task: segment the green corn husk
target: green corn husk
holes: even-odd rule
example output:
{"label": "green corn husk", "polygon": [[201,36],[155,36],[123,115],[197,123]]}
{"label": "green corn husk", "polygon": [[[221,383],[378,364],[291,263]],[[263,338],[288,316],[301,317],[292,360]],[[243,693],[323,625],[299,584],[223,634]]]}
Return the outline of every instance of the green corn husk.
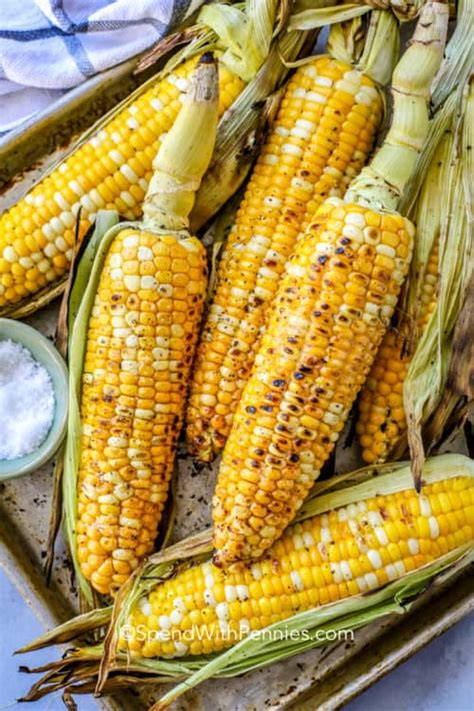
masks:
{"label": "green corn husk", "polygon": [[[113,211],[100,210],[98,214],[94,225],[80,255],[74,256],[66,284],[59,315],[55,343],[62,356],[67,359],[69,349],[69,335],[72,331],[75,319],[87,284],[98,247],[103,237],[110,228],[118,223],[119,215]],[[64,443],[57,454],[53,474],[53,489],[44,568],[46,580],[50,580],[54,558],[55,541],[60,527],[63,509],[63,490],[62,485],[64,470],[64,463],[66,444]],[[71,381],[71,368],[69,360],[69,385]],[[79,430],[76,436],[80,437]],[[78,386],[80,388],[80,375]]]}
{"label": "green corn husk", "polygon": [[[274,635],[250,635],[228,650],[214,655],[166,660],[158,659],[128,659],[124,653],[116,653],[116,644],[120,628],[127,618],[131,608],[143,596],[182,567],[209,559],[211,550],[211,531],[205,531],[154,555],[136,571],[117,597],[113,611],[109,608],[76,618],[47,633],[19,651],[26,652],[56,643],[68,641],[104,624],[107,619],[112,619],[106,636],[99,644],[73,649],[61,660],[40,668],[46,675],[33,686],[26,699],[33,700],[58,689],[66,689],[67,693],[90,693],[98,681],[100,691],[107,692],[137,683],[181,682],[162,697],[155,709],[163,708],[194,686],[210,678],[230,677],[259,668],[321,645],[321,631],[355,629],[392,613],[403,614],[426,588],[455,575],[474,559],[472,546],[466,545],[430,564],[407,574],[380,589],[306,611],[269,627]],[[296,522],[375,495],[388,494],[411,488],[412,478],[409,463],[392,463],[368,467],[318,483],[300,511]],[[423,471],[423,481],[428,484],[462,475],[474,477],[474,462],[461,455],[443,455],[426,461]],[[305,631],[308,635],[290,636],[286,631]]]}
{"label": "green corn husk", "polygon": [[[432,205],[439,215],[439,255],[440,273],[436,306],[413,355],[404,384],[404,403],[408,425],[408,442],[413,462],[414,476],[418,479],[424,457],[423,428],[433,416],[437,424],[431,423],[429,438],[424,436],[429,452],[443,439],[444,426],[457,399],[472,399],[472,382],[461,386],[461,392],[446,393],[447,399],[443,395],[450,367],[454,368],[454,373],[461,371],[463,359],[468,369],[472,364],[470,344],[472,332],[458,334],[457,343],[453,338],[457,322],[468,293],[473,285],[472,202],[470,182],[473,174],[469,148],[474,140],[472,117],[474,109],[474,88],[471,82],[461,100],[460,114],[454,116],[446,139],[448,156],[440,177],[436,200]],[[437,236],[431,235],[432,241]]]}
{"label": "green corn husk", "polygon": [[[97,226],[86,247],[79,263],[73,286],[69,295],[68,324],[69,405],[68,418],[68,435],[65,448],[62,475],[62,502],[64,534],[70,551],[77,580],[81,594],[88,605],[92,605],[94,598],[91,587],[81,572],[77,557],[76,534],[75,526],[77,503],[77,476],[79,467],[81,430],[80,405],[83,366],[87,339],[87,328],[104,261],[111,243],[116,234],[124,228],[118,221],[118,215],[112,212],[98,213]],[[53,509],[57,506],[58,502],[53,502]]]}
{"label": "green corn husk", "polygon": [[[472,325],[469,321],[470,310],[467,297],[472,286],[473,247],[472,238],[472,152],[469,148],[474,138],[472,114],[474,109],[474,92],[471,80],[461,82],[466,73],[465,66],[461,62],[455,70],[450,82],[457,85],[439,109],[431,123],[429,139],[417,165],[417,170],[402,198],[402,207],[417,225],[417,239],[409,276],[400,305],[398,329],[411,334],[406,346],[406,353],[411,359],[404,385],[404,405],[408,428],[392,450],[392,457],[402,457],[409,445],[415,481],[419,486],[420,473],[426,451],[433,452],[451,434],[462,426],[473,394],[472,378],[470,374]],[[410,325],[417,322],[420,305],[420,291],[428,258],[437,240],[439,244],[439,276],[436,305],[423,333],[419,334]],[[456,327],[463,309],[465,314],[459,328]],[[440,76],[445,77],[442,67]]]}
{"label": "green corn husk", "polygon": [[446,48],[444,60],[435,82],[432,93],[432,105],[436,110],[457,87],[464,85],[473,70],[472,47],[472,33],[474,25],[474,5],[471,0],[458,0],[456,10],[456,28]]}
{"label": "green corn husk", "polygon": [[[411,21],[417,17],[426,0],[356,0],[351,3],[343,3],[331,11],[340,18],[334,21],[342,22],[360,17],[371,10],[391,10],[400,22]],[[311,0],[297,0],[289,25],[289,30],[310,30],[324,26],[327,22],[325,9],[320,7],[319,3]]]}
{"label": "green corn husk", "polygon": [[357,16],[349,22],[335,24],[331,26],[327,45],[329,54],[335,58],[352,64],[354,68],[364,73],[383,87],[390,84],[393,72],[399,58],[400,50],[400,39],[399,24],[393,13],[383,10],[373,10],[368,17]]}

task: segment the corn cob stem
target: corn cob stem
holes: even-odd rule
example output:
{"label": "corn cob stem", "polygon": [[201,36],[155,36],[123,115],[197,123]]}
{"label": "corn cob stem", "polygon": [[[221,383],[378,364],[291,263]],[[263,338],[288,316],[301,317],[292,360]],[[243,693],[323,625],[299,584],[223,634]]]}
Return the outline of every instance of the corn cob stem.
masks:
{"label": "corn cob stem", "polygon": [[183,106],[175,122],[165,138],[153,164],[153,173],[143,205],[143,223],[147,229],[158,231],[175,232],[179,238],[181,232],[189,227],[189,218],[201,180],[210,162],[214,147],[217,128],[218,85],[217,80],[217,65],[210,54],[204,54],[198,63],[199,71],[189,93],[183,98]]}
{"label": "corn cob stem", "polygon": [[[73,428],[68,439],[69,455],[66,462],[77,461],[77,511],[68,506],[66,518],[69,536],[80,581],[90,581],[93,588],[103,594],[114,593],[146,554],[152,550],[167,495],[178,435],[181,427],[186,390],[207,283],[206,253],[202,244],[185,230],[199,183],[209,163],[216,134],[218,105],[217,68],[212,56],[206,54],[201,57],[192,80],[191,89],[175,123],[165,138],[154,163],[156,171],[147,193],[143,223],[120,224],[105,236],[95,261],[97,291],[89,318],[76,317],[78,324],[89,321],[82,377],[81,416],[82,431],[77,454]],[[66,492],[76,479],[74,462],[65,480]],[[72,339],[82,337],[80,327],[74,326]],[[69,351],[75,353],[75,342]]]}
{"label": "corn cob stem", "polygon": [[371,162],[352,183],[346,195],[346,201],[354,201],[379,210],[395,210],[405,186],[413,173],[418,156],[424,144],[428,131],[429,118],[427,108],[430,96],[430,86],[441,64],[446,37],[449,12],[448,5],[440,2],[428,2],[421,12],[422,21],[418,21],[411,45],[406,51],[394,71],[392,85],[392,91],[394,103],[392,124],[383,145]]}
{"label": "corn cob stem", "polygon": [[[313,223],[298,243],[279,288],[252,372],[244,389],[222,459],[213,504],[215,561],[221,567],[239,560],[258,557],[278,538],[298,510],[339,436],[352,405],[368,373],[378,347],[391,318],[404,277],[408,270],[413,246],[414,226],[393,210],[396,195],[410,175],[406,166],[401,169],[394,158],[404,158],[410,167],[422,143],[422,130],[428,129],[426,87],[430,86],[441,59],[447,27],[447,7],[438,3],[427,3],[421,14],[413,43],[394,74],[395,110],[387,147],[383,146],[368,168],[352,184],[344,201],[330,197],[317,212]],[[412,128],[404,117],[404,106],[409,102],[408,118],[418,124]],[[405,129],[406,142],[399,146],[401,125]],[[400,93],[416,92],[411,100]],[[380,156],[388,158],[386,166]],[[394,180],[389,172],[394,167]]]}

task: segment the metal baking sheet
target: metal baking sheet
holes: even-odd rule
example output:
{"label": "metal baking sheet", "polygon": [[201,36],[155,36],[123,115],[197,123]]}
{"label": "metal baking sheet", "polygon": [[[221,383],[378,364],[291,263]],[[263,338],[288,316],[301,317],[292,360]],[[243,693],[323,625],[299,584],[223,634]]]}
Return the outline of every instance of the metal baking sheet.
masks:
{"label": "metal baking sheet", "polygon": [[[355,632],[355,640],[310,651],[288,660],[245,675],[245,698],[238,679],[209,681],[190,692],[173,705],[173,709],[198,711],[212,708],[233,711],[249,711],[253,709],[317,709],[324,711],[336,709],[361,692],[464,616],[474,607],[473,584],[464,570],[456,580],[433,586],[406,616],[393,615]],[[0,563],[46,630],[65,620],[77,610],[77,599],[70,566],[63,544],[59,543],[50,587],[46,587],[42,571],[45,553],[52,486],[52,462],[29,476],[0,484]],[[92,123],[118,100],[135,88],[138,80],[132,76],[134,62],[128,62],[91,80],[42,114],[40,119],[0,143],[0,184],[4,184],[0,202],[0,212],[18,199],[61,153],[74,134]],[[196,473],[188,459],[184,456],[179,458],[179,470],[177,486],[178,514],[174,532],[174,541],[210,525],[210,503],[217,467]],[[161,692],[147,689],[138,693],[121,693],[120,699],[108,697],[96,703],[111,709],[142,709]],[[49,337],[54,335],[58,311],[57,301],[26,321]],[[346,471],[361,465],[356,449],[344,447],[344,434],[336,456],[336,471]],[[92,699],[77,696],[78,709],[91,709]],[[449,446],[450,451],[466,451],[461,438]],[[52,650],[51,656],[59,656],[59,650]],[[20,178],[8,183],[19,173]]]}

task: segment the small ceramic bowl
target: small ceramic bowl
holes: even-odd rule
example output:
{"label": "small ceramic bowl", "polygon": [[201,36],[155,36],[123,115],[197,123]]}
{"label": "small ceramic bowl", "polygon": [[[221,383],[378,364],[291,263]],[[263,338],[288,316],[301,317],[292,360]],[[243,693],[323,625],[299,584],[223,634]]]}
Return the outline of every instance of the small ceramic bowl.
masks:
{"label": "small ceramic bowl", "polygon": [[18,477],[36,470],[50,459],[58,449],[66,433],[68,402],[68,373],[66,365],[59,353],[49,340],[33,328],[21,322],[5,318],[0,318],[0,341],[10,339],[21,344],[31,352],[34,359],[46,368],[52,380],[55,396],[55,413],[53,422],[47,437],[38,449],[28,455],[17,459],[9,460],[0,459],[0,481]]}

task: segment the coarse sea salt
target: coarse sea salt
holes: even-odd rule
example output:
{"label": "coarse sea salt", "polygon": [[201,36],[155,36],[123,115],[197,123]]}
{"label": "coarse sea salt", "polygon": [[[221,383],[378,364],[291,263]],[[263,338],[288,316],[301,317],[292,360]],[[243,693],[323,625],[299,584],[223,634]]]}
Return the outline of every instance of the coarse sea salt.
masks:
{"label": "coarse sea salt", "polygon": [[30,351],[18,343],[11,340],[0,341],[0,459],[7,460],[17,459],[33,452],[43,443],[52,425],[55,409],[55,399],[52,381],[48,371],[34,359]]}

